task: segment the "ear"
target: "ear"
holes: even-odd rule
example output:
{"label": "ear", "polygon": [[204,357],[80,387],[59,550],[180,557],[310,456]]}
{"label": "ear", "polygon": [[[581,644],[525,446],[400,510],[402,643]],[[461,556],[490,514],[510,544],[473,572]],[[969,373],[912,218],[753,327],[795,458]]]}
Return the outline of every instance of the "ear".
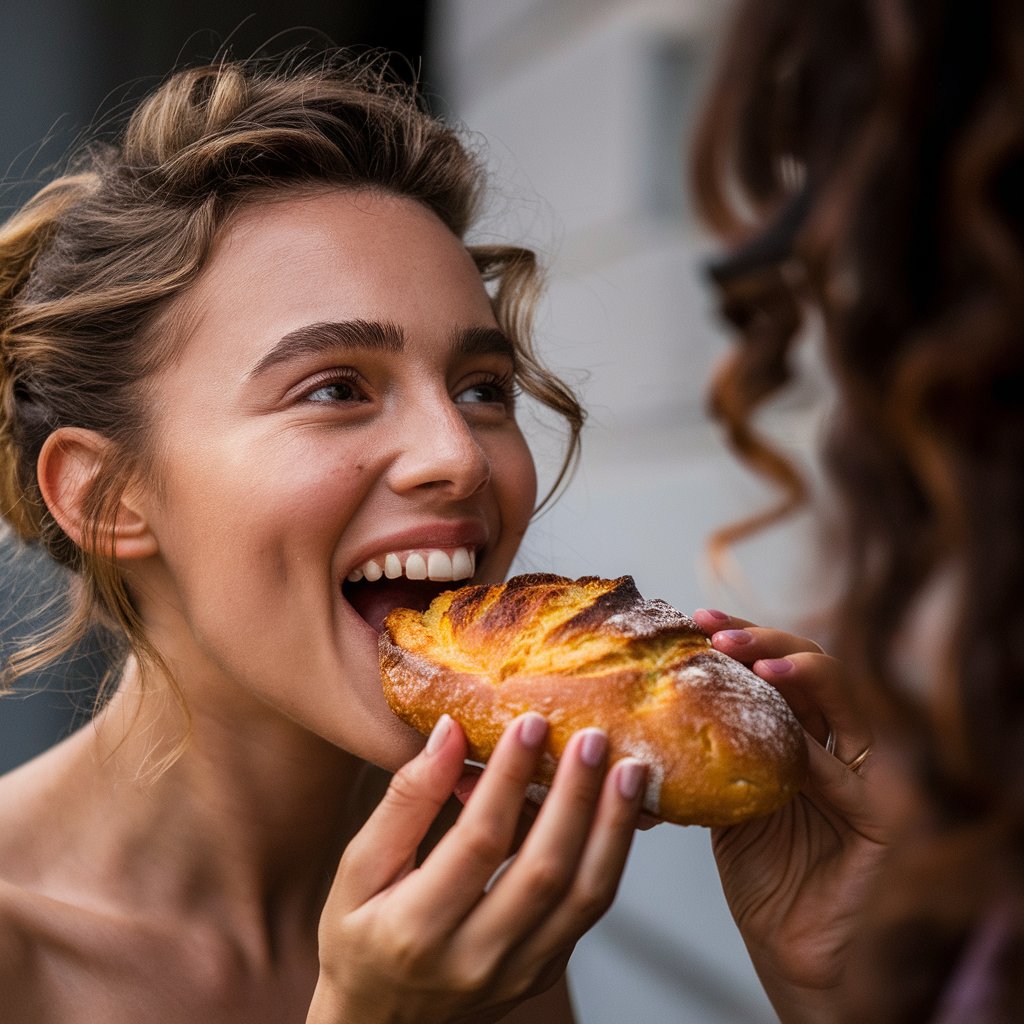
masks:
{"label": "ear", "polygon": [[[100,434],[83,428],[65,427],[52,432],[44,444],[37,463],[38,481],[43,498],[50,512],[61,528],[76,545],[86,551],[94,546],[94,532],[85,515],[84,508],[90,486],[110,454],[111,443]],[[156,553],[158,545],[143,511],[140,496],[127,489],[119,503],[115,516],[112,544],[107,548],[109,524],[101,524],[99,534],[105,548],[112,551],[115,558],[124,560],[144,558]]]}

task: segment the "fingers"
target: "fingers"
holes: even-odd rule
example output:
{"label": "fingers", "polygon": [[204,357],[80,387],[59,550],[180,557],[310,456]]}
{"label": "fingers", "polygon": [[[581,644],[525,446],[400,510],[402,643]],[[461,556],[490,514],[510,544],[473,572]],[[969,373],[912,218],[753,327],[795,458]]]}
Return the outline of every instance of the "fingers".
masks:
{"label": "fingers", "polygon": [[758,626],[748,621],[715,610],[699,609],[692,617],[708,633],[715,649],[742,662],[780,691],[803,726],[818,743],[824,745],[831,731],[835,743],[834,756],[846,765],[871,744],[872,734],[864,718],[858,713],[849,682],[841,663],[829,656],[812,640],[790,633]]}
{"label": "fingers", "polygon": [[780,658],[795,652],[808,652],[823,653],[821,647],[810,639],[779,630],[759,627],[748,621],[730,616],[725,613],[699,608],[693,615],[694,620],[708,633],[715,648],[748,665],[759,659]]}
{"label": "fingers", "polygon": [[832,732],[834,746],[833,757],[846,765],[872,743],[872,732],[865,718],[858,712],[848,679],[840,663],[825,654],[795,653],[783,658],[759,659],[753,663],[752,670],[779,690],[790,705],[798,719],[819,744],[824,745]]}
{"label": "fingers", "polygon": [[507,933],[511,921],[516,931],[524,934],[545,915],[572,884],[592,825],[604,775],[607,753],[607,735],[599,729],[587,729],[573,735],[562,754],[554,782],[516,859],[494,887],[477,915],[474,929],[476,942],[491,947],[496,934]]}
{"label": "fingers", "polygon": [[554,913],[547,916],[539,939],[557,944],[570,936],[577,936],[596,922],[612,903],[632,843],[646,781],[646,767],[636,759],[626,758],[616,763],[608,774],[601,791],[597,814],[572,885],[568,893],[559,903]]}
{"label": "fingers", "polygon": [[520,930],[524,939],[506,966],[506,972],[530,974],[534,964],[546,961],[562,949],[569,949],[604,914],[614,899],[632,843],[646,779],[646,766],[630,757],[617,762],[607,774],[597,794],[596,812],[574,864],[557,864],[559,824],[576,810],[570,801],[559,800],[558,777],[531,835],[511,868],[501,877],[481,908],[496,912],[493,920],[484,922],[474,938],[479,948],[488,949],[500,940],[500,916]]}
{"label": "fingers", "polygon": [[344,914],[362,904],[402,876],[411,866],[418,846],[443,805],[451,795],[462,773],[467,744],[460,727],[446,714],[436,724],[422,752],[395,774],[383,799],[345,850],[330,897],[332,914]]}
{"label": "fingers", "polygon": [[[519,717],[506,729],[489,760],[487,768],[475,783],[471,796],[453,828],[445,835],[422,866],[416,877],[408,879],[407,896],[410,911],[436,928],[454,928],[478,902],[487,883],[512,851],[526,790],[543,750],[548,725],[542,716],[531,712]],[[446,894],[442,913],[438,913],[438,891]]]}

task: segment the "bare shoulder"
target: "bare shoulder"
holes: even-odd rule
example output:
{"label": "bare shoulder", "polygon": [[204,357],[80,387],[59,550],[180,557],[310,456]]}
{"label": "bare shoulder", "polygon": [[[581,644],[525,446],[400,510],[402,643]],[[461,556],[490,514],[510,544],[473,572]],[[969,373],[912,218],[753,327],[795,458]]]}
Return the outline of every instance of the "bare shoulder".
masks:
{"label": "bare shoulder", "polygon": [[46,975],[54,950],[61,948],[66,937],[61,927],[64,915],[56,901],[46,896],[39,884],[40,873],[50,864],[55,850],[62,848],[53,823],[62,819],[48,793],[46,783],[51,767],[40,757],[40,764],[26,764],[0,777],[0,990],[3,994],[3,1009],[11,1015],[2,1019],[42,1022],[52,1019],[45,1007]]}
{"label": "bare shoulder", "polygon": [[42,1007],[41,984],[38,967],[39,935],[33,923],[35,898],[32,894],[0,878],[0,990],[3,994],[4,1010],[12,1015],[9,1019],[41,1021],[47,1019]]}

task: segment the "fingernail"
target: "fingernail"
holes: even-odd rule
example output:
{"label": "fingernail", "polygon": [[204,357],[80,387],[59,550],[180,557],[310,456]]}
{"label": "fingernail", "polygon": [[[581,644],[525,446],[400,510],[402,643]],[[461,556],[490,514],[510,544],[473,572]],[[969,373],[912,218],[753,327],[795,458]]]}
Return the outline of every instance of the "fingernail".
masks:
{"label": "fingernail", "polygon": [[548,726],[545,718],[537,713],[529,712],[520,719],[518,730],[518,737],[523,746],[529,749],[537,749],[542,743],[546,735]]}
{"label": "fingernail", "polygon": [[425,749],[426,755],[433,755],[442,747],[451,729],[452,719],[446,712],[438,719],[429,736]]}
{"label": "fingernail", "polygon": [[579,758],[587,766],[593,768],[599,767],[602,763],[607,749],[607,736],[602,729],[591,728],[583,731],[583,737],[578,749]]}
{"label": "fingernail", "polygon": [[618,763],[617,770],[617,784],[620,795],[627,801],[635,800],[638,796],[646,774],[645,767],[643,763],[634,759],[626,759]]}
{"label": "fingernail", "polygon": [[725,613],[715,609],[708,609],[702,608],[696,610],[695,614],[705,615],[706,616],[719,621],[725,621],[730,617]]}
{"label": "fingernail", "polygon": [[479,780],[479,775],[464,775],[456,783],[453,791],[456,798],[465,804]]}
{"label": "fingernail", "polygon": [[749,631],[744,629],[738,629],[734,630],[727,630],[716,632],[714,638],[723,638],[734,644],[745,644],[751,642],[754,638],[753,634]]}
{"label": "fingernail", "polygon": [[794,663],[787,658],[782,658],[778,659],[763,659],[756,663],[773,674],[785,674],[791,671],[794,667]]}

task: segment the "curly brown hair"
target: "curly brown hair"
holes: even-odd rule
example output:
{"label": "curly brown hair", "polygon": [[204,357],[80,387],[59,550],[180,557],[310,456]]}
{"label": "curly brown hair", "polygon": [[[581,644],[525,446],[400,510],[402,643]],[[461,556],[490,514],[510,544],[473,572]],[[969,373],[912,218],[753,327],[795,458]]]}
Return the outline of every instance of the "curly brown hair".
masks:
{"label": "curly brown hair", "polygon": [[[73,610],[55,638],[17,654],[10,665],[14,675],[38,668],[68,648],[97,620],[113,630],[145,664],[162,666],[135,613],[129,590],[104,537],[129,479],[146,468],[151,447],[144,399],[147,379],[174,357],[182,335],[168,319],[169,302],[198,278],[223,225],[237,208],[288,190],[325,188],[376,190],[422,202],[461,240],[478,214],[485,185],[482,163],[460,132],[423,110],[415,90],[398,80],[381,57],[353,59],[342,51],[314,56],[226,62],[178,71],[139,105],[116,144],[90,146],[72,160],[69,171],[44,188],[0,228],[0,512],[22,539],[40,544],[80,581]],[[540,364],[531,341],[531,315],[539,289],[539,272],[533,252],[512,245],[469,246],[482,277],[490,286],[496,318],[515,348],[517,381],[524,391],[565,418],[570,444],[554,493],[577,453],[583,413],[571,390]],[[44,503],[36,477],[36,462],[47,436],[62,426],[88,427],[110,440],[112,454],[92,482],[85,506],[93,543],[82,549],[64,534]]]}
{"label": "curly brown hair", "polygon": [[[783,486],[784,500],[767,518],[787,511],[805,499],[800,475],[750,426],[754,410],[786,384],[794,340],[813,309],[839,393],[825,456],[842,505],[846,587],[834,620],[839,655],[853,667],[868,707],[910,754],[928,803],[929,828],[894,856],[888,908],[875,910],[873,978],[850,1003],[850,1020],[929,1020],[943,976],[990,905],[1015,901],[1014,949],[1024,956],[1024,583],[1024,4],[1011,0],[748,0],[741,4],[696,136],[693,163],[696,195],[705,220],[727,243],[729,252],[710,269],[739,342],[713,384],[712,405],[741,456]],[[938,671],[924,692],[900,672],[902,632],[935,593],[951,604],[942,632],[929,638]],[[1005,975],[1006,1019],[1024,1019],[1024,972]]]}

